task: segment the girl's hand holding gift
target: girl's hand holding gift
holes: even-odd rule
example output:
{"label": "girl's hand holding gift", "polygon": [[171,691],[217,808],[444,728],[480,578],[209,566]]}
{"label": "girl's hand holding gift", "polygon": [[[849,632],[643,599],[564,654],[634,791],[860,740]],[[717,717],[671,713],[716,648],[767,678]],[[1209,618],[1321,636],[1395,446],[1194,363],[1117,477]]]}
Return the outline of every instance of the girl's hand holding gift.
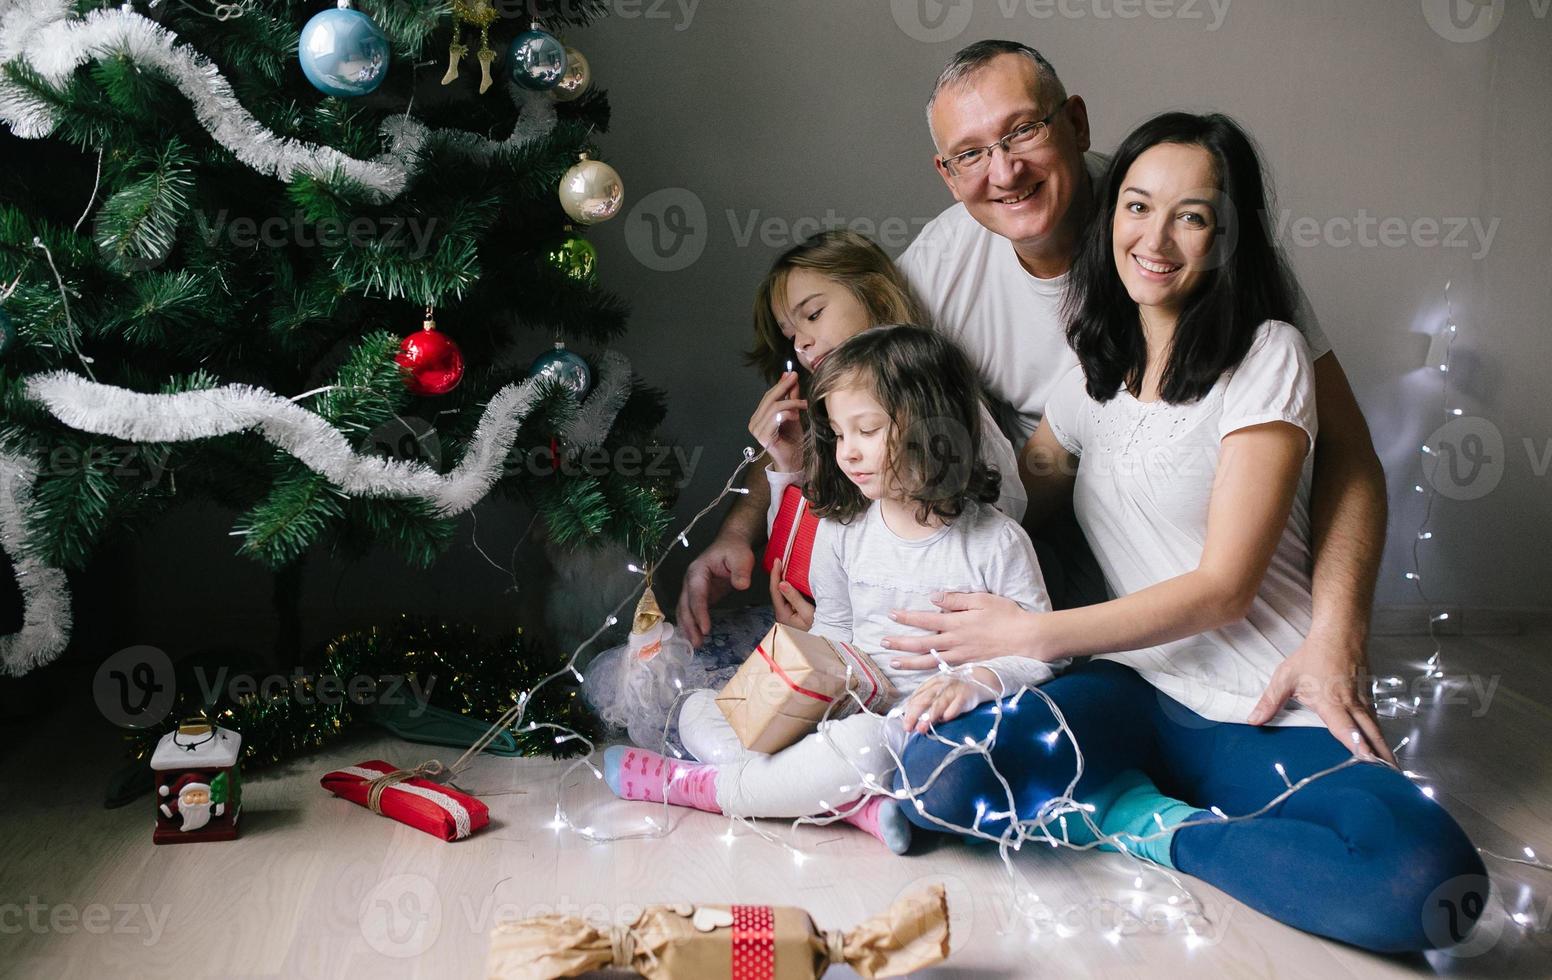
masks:
{"label": "girl's hand holding gift", "polygon": [[783,580],[785,566],[779,558],[772,567],[770,575],[770,596],[776,622],[798,629],[807,631],[812,628],[815,616],[815,605],[809,602],[797,588]]}
{"label": "girl's hand holding gift", "polygon": [[748,431],[770,455],[776,472],[793,472],[803,468],[803,427],[798,412],[807,408],[807,401],[799,397],[797,372],[790,371],[783,374],[774,386],[765,394],[749,422]]}

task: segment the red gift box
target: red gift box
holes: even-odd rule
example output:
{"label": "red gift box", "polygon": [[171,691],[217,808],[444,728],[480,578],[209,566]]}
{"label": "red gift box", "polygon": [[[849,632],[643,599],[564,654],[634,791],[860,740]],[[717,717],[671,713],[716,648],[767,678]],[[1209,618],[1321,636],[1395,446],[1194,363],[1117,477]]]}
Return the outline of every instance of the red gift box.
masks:
{"label": "red gift box", "polygon": [[[489,822],[488,808],[478,799],[445,785],[415,777],[388,786],[380,797],[381,814],[447,841],[466,838]],[[381,760],[373,760],[329,772],[322,777],[321,785],[336,795],[362,806],[368,806],[369,784],[379,776],[397,771],[398,767]]]}
{"label": "red gift box", "polygon": [[777,560],[783,561],[783,580],[791,584],[807,598],[812,599],[813,595],[809,580],[809,571],[815,535],[820,519],[813,514],[800,486],[790,483],[784,490],[781,503],[770,533],[769,540],[763,560],[763,566],[767,572],[772,570]]}

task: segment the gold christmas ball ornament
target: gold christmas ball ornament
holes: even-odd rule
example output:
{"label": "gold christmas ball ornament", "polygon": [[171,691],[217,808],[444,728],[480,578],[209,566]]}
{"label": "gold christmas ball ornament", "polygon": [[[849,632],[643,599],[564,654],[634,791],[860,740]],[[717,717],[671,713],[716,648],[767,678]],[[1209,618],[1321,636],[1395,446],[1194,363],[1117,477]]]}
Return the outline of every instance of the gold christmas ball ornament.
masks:
{"label": "gold christmas ball ornament", "polygon": [[583,224],[593,224],[614,217],[621,209],[624,199],[623,182],[619,174],[610,166],[600,161],[594,160],[583,154],[579,162],[563,176],[559,189],[559,198],[565,212],[574,220]]}
{"label": "gold christmas ball ornament", "polygon": [[568,47],[566,51],[566,67],[559,81],[551,91],[556,101],[569,102],[581,97],[591,88],[592,80],[590,65],[585,56],[578,50]]}

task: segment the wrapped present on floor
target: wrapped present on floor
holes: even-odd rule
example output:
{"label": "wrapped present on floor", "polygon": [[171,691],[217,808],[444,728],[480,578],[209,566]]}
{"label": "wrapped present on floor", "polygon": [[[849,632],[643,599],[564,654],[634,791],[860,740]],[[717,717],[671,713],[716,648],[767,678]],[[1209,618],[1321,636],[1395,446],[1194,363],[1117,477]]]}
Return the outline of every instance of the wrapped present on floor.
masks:
{"label": "wrapped present on floor", "polygon": [[767,633],[754,652],[718,694],[716,702],[746,749],[770,754],[790,746],[816,730],[820,720],[843,718],[863,708],[880,713],[892,705],[896,695],[888,679],[868,655],[847,643],[832,640],[778,623]]}
{"label": "wrapped present on floor", "polygon": [[783,579],[809,599],[814,598],[808,576],[814,542],[819,520],[809,507],[801,486],[793,484],[785,487],[776,517],[770,531],[767,547],[763,559],[763,567],[768,572],[772,571],[777,560],[781,560],[783,565]]}
{"label": "wrapped present on floor", "polygon": [[933,885],[899,899],[889,910],[848,931],[819,930],[805,911],[796,908],[741,905],[661,905],[645,907],[633,920],[604,927],[573,916],[547,915],[497,925],[492,933],[487,970],[489,980],[550,980],[610,968],[633,971],[651,980],[817,980],[831,965],[846,965],[863,978],[900,976],[942,962],[950,953],[949,916],[943,885]]}
{"label": "wrapped present on floor", "polygon": [[402,770],[382,760],[373,760],[325,773],[320,784],[338,796],[446,841],[461,840],[487,825],[489,818],[487,806],[478,799],[449,786],[414,775],[418,770]]}

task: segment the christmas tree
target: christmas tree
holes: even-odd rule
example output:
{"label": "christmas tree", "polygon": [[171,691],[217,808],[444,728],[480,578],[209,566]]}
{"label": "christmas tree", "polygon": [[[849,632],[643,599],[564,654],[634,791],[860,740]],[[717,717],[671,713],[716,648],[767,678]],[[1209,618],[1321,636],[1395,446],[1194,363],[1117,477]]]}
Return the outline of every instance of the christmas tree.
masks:
{"label": "christmas tree", "polygon": [[[0,0],[0,146],[7,154],[0,210],[0,534],[26,603],[24,630],[0,639],[0,672],[21,673],[56,656],[68,641],[70,610],[64,572],[83,567],[106,538],[196,495],[235,510],[237,551],[278,571],[320,546],[353,557],[383,543],[422,567],[445,550],[458,515],[494,491],[532,508],[556,545],[614,540],[645,556],[665,529],[676,474],[574,464],[580,459],[651,458],[664,401],[605,346],[625,330],[625,305],[599,285],[585,226],[617,212],[623,191],[592,140],[607,129],[610,108],[585,59],[555,36],[602,13],[601,5],[567,4],[538,24],[515,5],[421,0],[360,0],[355,9],[316,2],[89,2]],[[586,359],[557,342],[578,342],[602,353]]]}

